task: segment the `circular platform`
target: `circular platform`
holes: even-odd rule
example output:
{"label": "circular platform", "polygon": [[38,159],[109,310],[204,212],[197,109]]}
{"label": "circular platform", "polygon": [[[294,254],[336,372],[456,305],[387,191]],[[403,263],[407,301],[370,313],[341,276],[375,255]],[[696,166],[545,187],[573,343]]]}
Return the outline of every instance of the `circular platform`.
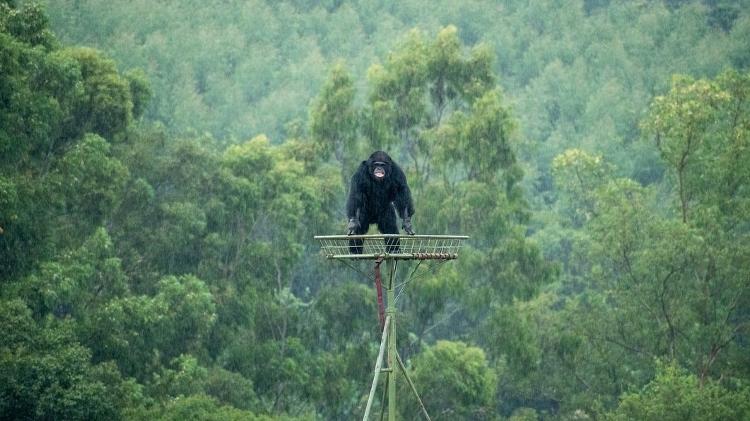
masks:
{"label": "circular platform", "polygon": [[449,235],[411,235],[389,234],[377,234],[373,235],[337,235],[315,236],[314,238],[320,242],[322,254],[330,259],[376,259],[380,258],[404,260],[445,260],[456,259],[464,240],[468,239],[468,236]]}

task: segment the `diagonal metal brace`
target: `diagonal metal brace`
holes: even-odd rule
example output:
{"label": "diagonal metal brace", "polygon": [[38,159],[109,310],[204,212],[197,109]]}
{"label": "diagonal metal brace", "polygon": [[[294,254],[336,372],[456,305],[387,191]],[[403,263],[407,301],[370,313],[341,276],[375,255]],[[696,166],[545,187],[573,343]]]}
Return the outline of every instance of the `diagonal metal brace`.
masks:
{"label": "diagonal metal brace", "polygon": [[424,405],[411,379],[408,374],[404,364],[400,356],[397,351],[396,355],[397,361],[400,368],[419,404],[423,414],[428,421],[432,421],[428,414]]}
{"label": "diagonal metal brace", "polygon": [[363,421],[368,420],[373,400],[377,386],[378,379],[380,374],[385,349],[388,338],[388,327],[392,317],[387,316],[384,323],[384,327],[382,335],[381,343],[374,371],[374,376],[364,414]]}

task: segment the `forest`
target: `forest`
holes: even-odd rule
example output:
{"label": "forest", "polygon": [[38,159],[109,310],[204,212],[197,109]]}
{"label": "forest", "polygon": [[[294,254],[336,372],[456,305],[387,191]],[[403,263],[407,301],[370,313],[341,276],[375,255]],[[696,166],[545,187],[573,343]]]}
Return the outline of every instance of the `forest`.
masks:
{"label": "forest", "polygon": [[[387,150],[407,174],[416,210],[412,220],[416,233],[469,235],[457,261],[400,268],[414,276],[398,298],[398,349],[432,419],[505,421],[750,420],[750,0],[200,0],[0,0],[0,420],[236,420],[279,421],[348,420],[362,418],[381,338],[371,261],[346,265],[323,258],[313,236],[347,233],[345,205],[351,174],[375,150]],[[398,381],[398,419],[423,419],[403,380]]]}

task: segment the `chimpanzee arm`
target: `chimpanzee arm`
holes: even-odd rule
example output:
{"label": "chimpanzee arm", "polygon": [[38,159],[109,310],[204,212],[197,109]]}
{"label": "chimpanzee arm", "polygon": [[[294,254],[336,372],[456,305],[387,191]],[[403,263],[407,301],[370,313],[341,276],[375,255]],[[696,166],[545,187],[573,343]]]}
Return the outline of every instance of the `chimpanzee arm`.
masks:
{"label": "chimpanzee arm", "polygon": [[358,218],[362,211],[365,205],[365,185],[368,176],[367,172],[367,168],[364,161],[359,167],[352,177],[351,181],[349,194],[346,207],[347,216],[350,220],[354,218]]}
{"label": "chimpanzee arm", "polygon": [[399,216],[403,219],[411,218],[415,211],[410,190],[404,173],[398,166],[394,165],[393,170],[393,175],[396,188],[396,194],[393,202]]}

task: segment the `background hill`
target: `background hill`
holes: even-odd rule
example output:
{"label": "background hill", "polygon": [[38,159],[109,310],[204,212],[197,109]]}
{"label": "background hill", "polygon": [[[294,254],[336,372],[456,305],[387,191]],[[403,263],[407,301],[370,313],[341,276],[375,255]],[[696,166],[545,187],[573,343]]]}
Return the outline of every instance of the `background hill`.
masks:
{"label": "background hill", "polygon": [[[312,235],[343,232],[346,184],[356,165],[374,149],[387,149],[407,172],[417,208],[414,222],[417,233],[461,233],[473,237],[459,260],[438,268],[420,268],[398,303],[403,315],[399,347],[434,419],[544,420],[601,419],[742,419],[750,417],[748,330],[750,319],[750,4],[746,1],[310,1],[138,1],[62,0],[37,3],[0,0],[0,336],[0,419],[350,419],[362,414],[379,338],[372,280],[319,258]],[[405,399],[398,411],[406,420],[420,417],[416,404]]]}

